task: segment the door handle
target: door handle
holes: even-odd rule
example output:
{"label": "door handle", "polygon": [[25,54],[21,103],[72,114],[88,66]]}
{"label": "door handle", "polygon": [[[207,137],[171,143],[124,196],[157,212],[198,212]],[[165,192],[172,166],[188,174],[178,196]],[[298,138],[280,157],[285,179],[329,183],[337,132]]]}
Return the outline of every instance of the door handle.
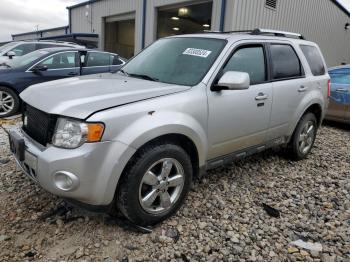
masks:
{"label": "door handle", "polygon": [[258,96],[255,97],[255,100],[258,101],[266,100],[268,97],[269,96],[263,93],[259,93]]}
{"label": "door handle", "polygon": [[307,91],[308,87],[306,86],[302,86],[304,85],[300,86],[300,89],[299,87],[298,92],[303,92]]}
{"label": "door handle", "polygon": [[69,72],[68,75],[71,76],[75,76],[79,74],[75,72],[74,72]]}
{"label": "door handle", "polygon": [[337,92],[345,93],[349,91],[348,90],[344,88],[340,88],[336,89],[336,93]]}

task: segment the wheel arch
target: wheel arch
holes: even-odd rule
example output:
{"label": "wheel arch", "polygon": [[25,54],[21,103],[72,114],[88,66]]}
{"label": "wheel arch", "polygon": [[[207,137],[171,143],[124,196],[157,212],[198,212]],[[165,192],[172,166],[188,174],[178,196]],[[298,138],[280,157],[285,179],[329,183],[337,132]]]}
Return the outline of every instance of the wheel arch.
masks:
{"label": "wheel arch", "polygon": [[8,83],[6,83],[0,82],[0,87],[5,87],[10,89],[15,92],[18,96],[20,98],[19,96],[20,92],[13,86]]}
{"label": "wheel arch", "polygon": [[[192,139],[185,135],[180,133],[168,133],[170,134],[166,134],[158,136],[150,140],[145,143],[140,147],[137,150],[130,160],[129,159],[128,163],[133,161],[131,160],[136,157],[139,151],[140,152],[143,148],[147,147],[152,144],[163,144],[168,143],[173,144],[179,146],[184,149],[189,156],[191,160],[193,172],[193,177],[195,178],[199,176],[199,154],[198,149],[195,143]],[[128,164],[127,165],[125,168],[127,168]]]}

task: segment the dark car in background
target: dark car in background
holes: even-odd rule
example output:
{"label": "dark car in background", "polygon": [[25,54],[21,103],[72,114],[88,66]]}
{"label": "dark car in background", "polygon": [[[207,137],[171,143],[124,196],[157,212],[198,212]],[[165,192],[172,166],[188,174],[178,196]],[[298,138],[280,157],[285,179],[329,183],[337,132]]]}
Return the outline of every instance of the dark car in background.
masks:
{"label": "dark car in background", "polygon": [[125,60],[116,54],[93,50],[72,48],[50,48],[46,49],[38,50],[23,56],[20,58],[8,61],[0,66],[0,118],[10,116],[18,112],[20,105],[20,101],[19,94],[25,89],[31,85],[54,80],[70,77],[100,73],[103,73],[116,71],[125,64]]}
{"label": "dark car in background", "polygon": [[329,104],[326,116],[326,119],[339,122],[350,123],[350,65],[346,65],[342,66],[336,67],[329,69],[329,74],[331,78],[331,92]]}

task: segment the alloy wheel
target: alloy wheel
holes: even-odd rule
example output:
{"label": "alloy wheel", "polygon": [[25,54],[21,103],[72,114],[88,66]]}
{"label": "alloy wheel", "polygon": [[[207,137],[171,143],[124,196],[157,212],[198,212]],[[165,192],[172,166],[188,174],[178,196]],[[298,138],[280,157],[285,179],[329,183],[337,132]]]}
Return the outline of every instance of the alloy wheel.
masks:
{"label": "alloy wheel", "polygon": [[299,139],[298,143],[299,147],[299,151],[303,154],[307,154],[307,153],[311,148],[313,144],[315,138],[315,134],[316,128],[315,123],[312,121],[308,121],[305,125],[301,131],[300,136],[299,134]]}
{"label": "alloy wheel", "polygon": [[13,110],[15,105],[15,101],[12,95],[9,93],[5,91],[0,91],[0,116],[2,115],[6,115]]}
{"label": "alloy wheel", "polygon": [[172,208],[181,195],[184,185],[185,180],[183,167],[175,158],[164,158],[151,165],[144,175],[140,184],[139,191],[139,201],[141,206],[147,213],[158,214],[165,212]]}

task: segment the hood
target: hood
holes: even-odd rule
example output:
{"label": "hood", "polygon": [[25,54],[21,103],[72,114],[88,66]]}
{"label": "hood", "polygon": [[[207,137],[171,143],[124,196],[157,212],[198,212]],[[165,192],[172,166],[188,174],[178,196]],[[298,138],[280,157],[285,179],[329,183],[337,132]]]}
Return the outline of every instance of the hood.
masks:
{"label": "hood", "polygon": [[76,118],[85,119],[94,112],[108,108],[122,105],[156,97],[171,94],[189,89],[190,87],[174,85],[128,77],[117,74],[106,73],[108,74],[102,74],[71,78],[34,85],[22,92],[20,96],[25,102],[34,107],[47,113],[67,116]]}

